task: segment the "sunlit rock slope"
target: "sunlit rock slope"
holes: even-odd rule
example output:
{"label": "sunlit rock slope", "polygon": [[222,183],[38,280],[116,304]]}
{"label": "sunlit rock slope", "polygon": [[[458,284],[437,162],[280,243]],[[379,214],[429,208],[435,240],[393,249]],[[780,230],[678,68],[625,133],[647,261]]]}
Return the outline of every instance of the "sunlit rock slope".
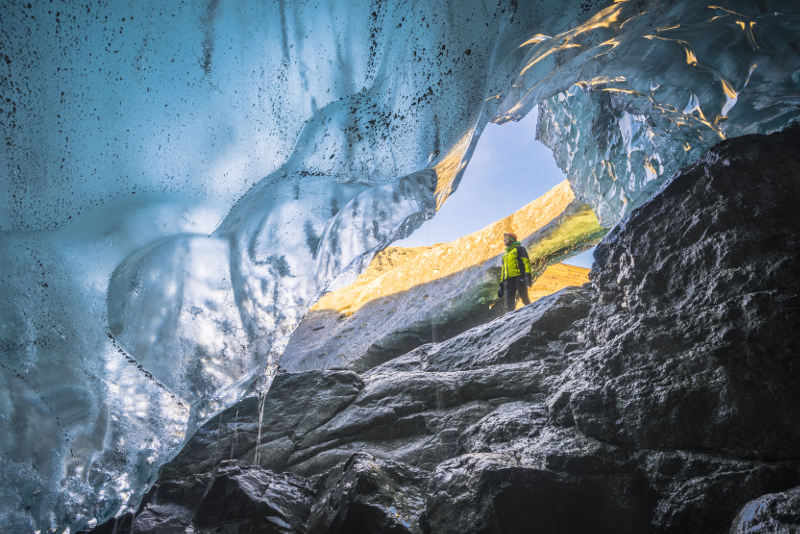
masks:
{"label": "sunlit rock slope", "polygon": [[[798,273],[800,177],[794,150],[800,142],[800,128],[770,136],[753,135],[721,143],[702,159],[683,170],[650,201],[633,212],[598,244],[590,286],[569,288],[440,343],[429,343],[360,375],[348,369],[279,373],[266,397],[249,397],[214,417],[190,438],[181,452],[160,470],[160,478],[137,512],[103,528],[151,533],[168,524],[179,529],[249,528],[254,522],[284,533],[300,523],[311,532],[526,532],[532,525],[544,532],[653,532],[720,533],[754,524],[768,525],[797,516],[792,492],[764,497],[789,510],[772,520],[758,501],[738,510],[756,496],[793,489],[800,480],[800,370],[796,358],[800,344],[800,279]],[[291,509],[278,505],[287,493],[297,505]],[[266,500],[259,487],[281,495]]]}
{"label": "sunlit rock slope", "polygon": [[280,368],[289,371],[323,368],[347,368],[363,371],[427,342],[443,340],[497,316],[501,310],[497,297],[500,257],[504,251],[503,232],[514,230],[529,252],[536,282],[530,290],[533,297],[537,298],[571,285],[583,285],[587,270],[553,264],[595,244],[605,233],[590,208],[575,198],[566,181],[513,214],[477,232],[451,242],[416,248],[388,248],[378,254],[354,283],[326,294],[310,310],[292,334],[280,360]]}

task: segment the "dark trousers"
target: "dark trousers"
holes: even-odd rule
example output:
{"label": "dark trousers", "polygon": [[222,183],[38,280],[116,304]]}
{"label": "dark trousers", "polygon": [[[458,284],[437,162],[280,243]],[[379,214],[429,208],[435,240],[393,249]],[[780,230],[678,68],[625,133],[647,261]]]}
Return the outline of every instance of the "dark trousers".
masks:
{"label": "dark trousers", "polygon": [[531,304],[528,294],[528,289],[523,276],[516,276],[509,278],[503,282],[505,285],[504,291],[505,299],[505,312],[511,311],[515,309],[517,294],[519,295],[525,305]]}

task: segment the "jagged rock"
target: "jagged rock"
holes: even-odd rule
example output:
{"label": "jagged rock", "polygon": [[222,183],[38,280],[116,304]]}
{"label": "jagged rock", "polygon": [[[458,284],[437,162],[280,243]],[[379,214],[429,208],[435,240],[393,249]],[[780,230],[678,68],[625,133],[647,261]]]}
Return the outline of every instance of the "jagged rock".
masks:
{"label": "jagged rock", "polygon": [[200,473],[183,477],[169,478],[161,478],[145,496],[130,526],[130,531],[118,528],[115,534],[124,534],[128,532],[151,533],[170,532],[183,532],[192,522],[201,505],[212,479],[212,473]]}
{"label": "jagged rock", "polygon": [[[315,368],[344,367],[363,372],[426,343],[442,341],[498,316],[497,302],[498,274],[487,261],[485,264],[470,268],[455,275],[429,283],[406,294],[376,299],[349,317],[332,310],[313,310],[308,313],[292,335],[281,363],[282,367],[295,371]],[[440,296],[444,290],[454,293],[438,309],[425,301],[439,302],[437,298],[430,299],[431,295]],[[433,307],[420,319],[412,320],[423,306]]]}
{"label": "jagged rock", "polygon": [[209,534],[234,533],[294,534],[305,531],[304,525],[316,491],[308,480],[289,473],[279,474],[254,466],[240,466],[236,460],[222,461],[213,472],[181,478],[163,478],[148,492],[136,514],[129,514],[91,530],[92,534],[104,533],[125,534],[132,533],[153,534],[193,532]]}
{"label": "jagged rock", "polygon": [[289,473],[278,474],[255,467],[247,466],[240,467],[234,462],[222,462],[193,519],[200,528],[223,527],[228,531],[235,524],[237,532],[294,533],[303,531],[303,525],[311,505],[314,492],[312,487],[305,479]]}
{"label": "jagged rock", "polygon": [[[587,312],[586,289],[576,288],[547,298],[506,316],[502,321],[481,326],[443,343],[425,345],[403,357],[376,368],[360,377],[352,371],[319,370],[297,373],[278,373],[265,400],[252,396],[212,418],[189,439],[181,452],[161,470],[163,476],[171,477],[211,470],[219,461],[234,457],[277,471],[289,470],[305,476],[321,475],[359,449],[378,457],[432,469],[440,462],[462,452],[457,436],[500,404],[519,399],[542,401],[547,390],[543,382],[565,368],[558,354],[576,346],[576,336],[568,327]],[[261,443],[257,448],[259,413],[263,413],[261,420]],[[397,371],[398,361],[410,362],[404,372]]]}
{"label": "jagged rock", "polygon": [[[568,288],[515,312],[506,318],[473,330],[448,342],[423,346],[419,350],[409,353],[410,357],[420,357],[419,369],[426,371],[450,371],[486,368],[489,373],[493,365],[519,362],[528,360],[563,361],[561,355],[582,346],[583,335],[576,323],[587,316],[593,292],[587,288]],[[378,368],[365,376],[383,373],[385,368]],[[391,369],[396,363],[390,362],[385,369]]]}
{"label": "jagged rock", "polygon": [[363,381],[356,373],[349,371],[310,371],[305,373],[281,373],[276,376],[266,397],[249,397],[220,413],[196,431],[176,457],[160,469],[162,476],[181,476],[187,473],[211,471],[220,461],[231,458],[239,458],[275,470],[283,470],[289,457],[295,449],[295,437],[317,428],[350,404],[363,388]]}
{"label": "jagged rock", "polygon": [[646,476],[649,485],[656,494],[651,522],[653,531],[666,533],[707,532],[726,532],[738,508],[749,499],[766,491],[773,491],[794,485],[800,478],[800,467],[797,462],[756,462],[723,456],[688,451],[646,452],[639,460],[639,470]]}
{"label": "jagged rock", "polygon": [[[771,136],[749,136],[721,143],[702,160],[678,174],[668,186],[611,232],[599,247],[590,285],[565,290],[440,343],[425,345],[359,375],[350,371],[314,371],[279,374],[265,399],[247,398],[204,425],[160,474],[163,480],[208,472],[231,455],[282,472],[322,478],[311,516],[319,533],[343,528],[364,505],[377,514],[364,532],[391,531],[384,508],[394,495],[399,506],[404,495],[427,495],[417,526],[427,532],[646,532],[726,532],[739,509],[750,499],[796,486],[800,478],[800,349],[800,283],[797,251],[800,239],[800,176],[794,162],[786,158],[800,143],[800,128]],[[404,516],[417,517],[417,504]]]}
{"label": "jagged rock", "polygon": [[701,160],[678,174],[664,190],[611,232],[597,248],[595,266],[589,276],[598,291],[598,303],[592,307],[588,328],[589,346],[562,376],[560,388],[549,400],[554,419],[562,424],[575,423],[583,432],[602,440],[636,448],[673,448],[717,451],[730,456],[769,460],[796,458],[800,447],[800,363],[796,357],[800,349],[798,250],[800,243],[800,221],[795,214],[800,197],[800,178],[794,160],[784,157],[797,149],[798,129],[782,134],[741,138],[721,144]]}
{"label": "jagged rock", "polygon": [[505,455],[480,453],[461,456],[441,464],[432,477],[428,505],[422,522],[426,531],[444,534],[454,533],[579,532],[642,532],[647,530],[649,517],[646,481],[632,469],[623,472],[607,471],[572,476],[551,470],[521,465],[519,459]]}
{"label": "jagged rock", "polygon": [[800,485],[787,491],[764,495],[747,503],[738,514],[730,530],[731,534],[753,534],[761,532],[769,532],[790,534],[800,532]]}
{"label": "jagged rock", "polygon": [[401,463],[382,460],[364,453],[356,453],[340,468],[334,469],[318,483],[320,494],[311,512],[307,527],[309,534],[322,533],[338,534],[379,532],[390,534],[421,534],[418,524],[420,515],[425,505],[425,491],[428,481],[428,473]]}

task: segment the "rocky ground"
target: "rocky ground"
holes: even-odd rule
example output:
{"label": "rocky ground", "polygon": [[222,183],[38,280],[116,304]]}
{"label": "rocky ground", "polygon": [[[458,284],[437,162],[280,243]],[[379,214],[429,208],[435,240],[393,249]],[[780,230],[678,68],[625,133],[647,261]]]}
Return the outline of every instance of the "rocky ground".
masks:
{"label": "rocky ground", "polygon": [[442,342],[427,344],[361,373],[343,369],[280,373],[265,398],[248,397],[202,425],[167,466],[137,511],[95,528],[95,532],[517,533],[522,532],[796,532],[800,527],[800,358],[800,263],[797,252],[800,244],[800,175],[794,155],[800,143],[800,128],[770,136],[750,136],[726,141],[679,174],[656,196],[610,232],[597,249],[590,284],[560,292]]}

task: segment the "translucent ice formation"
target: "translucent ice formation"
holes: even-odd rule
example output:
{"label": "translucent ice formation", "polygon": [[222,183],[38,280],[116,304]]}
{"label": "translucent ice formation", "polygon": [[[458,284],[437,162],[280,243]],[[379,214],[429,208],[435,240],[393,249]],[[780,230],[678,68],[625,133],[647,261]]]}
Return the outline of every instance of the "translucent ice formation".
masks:
{"label": "translucent ice formation", "polygon": [[190,405],[125,352],[107,331],[105,298],[109,273],[124,257],[125,251],[147,244],[149,238],[200,227],[207,214],[176,200],[163,198],[129,202],[125,207],[126,221],[118,221],[114,209],[100,209],[53,232],[8,232],[0,237],[0,253],[4,259],[0,277],[0,293],[5,303],[0,314],[0,453],[3,462],[0,468],[0,531],[25,532],[84,523],[93,516],[100,516],[140,494],[153,471],[183,439]]}
{"label": "translucent ice formation", "polygon": [[800,29],[800,3],[781,1],[727,1],[713,5],[689,2],[619,2],[604,9],[576,28],[557,34],[535,34],[522,45],[529,50],[516,82],[503,100],[496,121],[518,117],[539,102],[540,108],[538,138],[553,149],[557,162],[567,175],[578,196],[591,204],[603,223],[609,226],[647,199],[670,174],[695,160],[721,139],[752,133],[769,133],[782,129],[799,115],[800,52],[794,39]]}
{"label": "translucent ice formation", "polygon": [[720,137],[776,130],[798,115],[799,62],[794,40],[800,15],[794,2],[725,0],[712,7],[692,1],[426,2],[189,2],[175,7],[149,0],[92,5],[13,2],[3,9],[0,55],[3,194],[0,198],[0,245],[3,255],[0,290],[6,304],[0,311],[0,457],[0,526],[9,531],[74,528],[135,503],[160,463],[173,451],[193,422],[242,391],[249,375],[262,370],[273,342],[288,334],[320,291],[350,281],[372,254],[431,215],[455,187],[486,120],[513,120],[541,101],[540,137],[552,147],[577,194],[595,207],[604,222],[617,220],[650,193],[671,171],[693,160]]}

